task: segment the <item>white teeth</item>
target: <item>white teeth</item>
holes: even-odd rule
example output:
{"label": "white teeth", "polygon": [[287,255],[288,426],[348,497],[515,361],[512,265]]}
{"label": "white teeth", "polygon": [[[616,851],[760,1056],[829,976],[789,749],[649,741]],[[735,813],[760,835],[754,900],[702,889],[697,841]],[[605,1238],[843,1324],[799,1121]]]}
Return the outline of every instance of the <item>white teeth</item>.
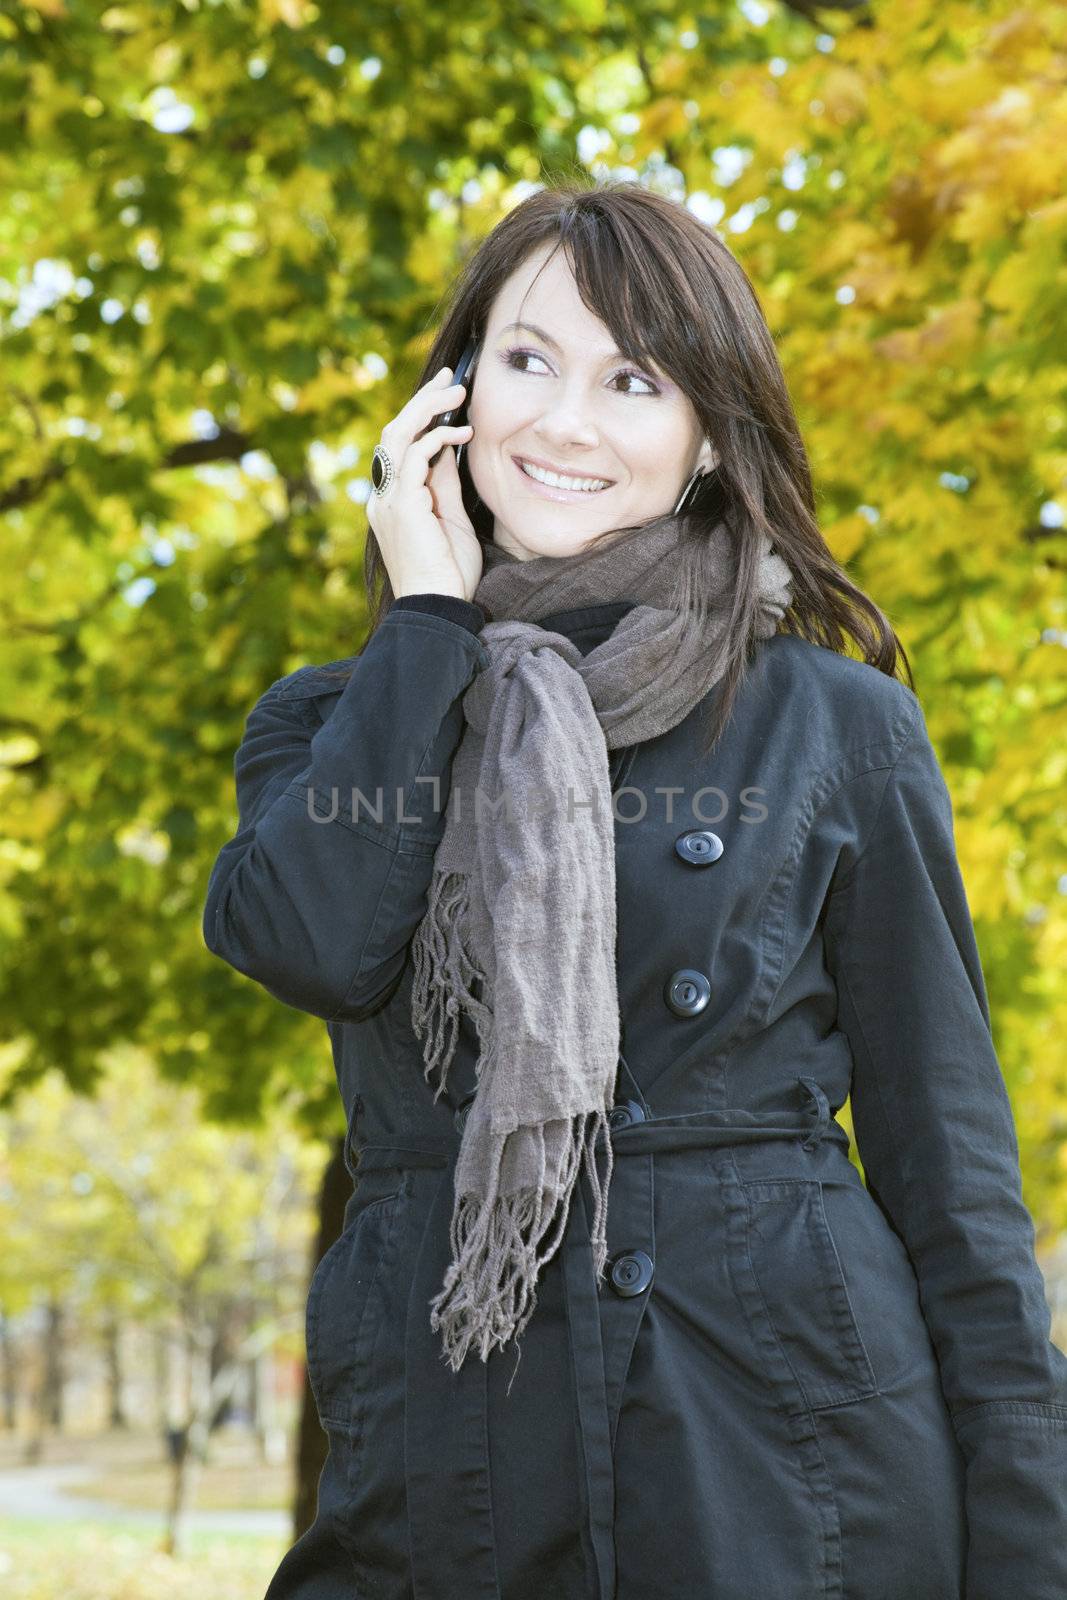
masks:
{"label": "white teeth", "polygon": [[535,466],[523,460],[519,463],[526,474],[547,485],[567,490],[581,490],[592,492],[609,486],[609,481],[591,478],[577,478],[565,477]]}

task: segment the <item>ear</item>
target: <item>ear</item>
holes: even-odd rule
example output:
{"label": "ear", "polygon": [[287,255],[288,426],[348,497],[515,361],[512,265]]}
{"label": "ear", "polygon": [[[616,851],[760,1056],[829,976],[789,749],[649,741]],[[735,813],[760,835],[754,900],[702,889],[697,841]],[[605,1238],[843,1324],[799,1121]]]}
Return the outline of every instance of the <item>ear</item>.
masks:
{"label": "ear", "polygon": [[712,472],[718,464],[721,457],[709,440],[704,439],[696,466],[700,470],[704,472]]}

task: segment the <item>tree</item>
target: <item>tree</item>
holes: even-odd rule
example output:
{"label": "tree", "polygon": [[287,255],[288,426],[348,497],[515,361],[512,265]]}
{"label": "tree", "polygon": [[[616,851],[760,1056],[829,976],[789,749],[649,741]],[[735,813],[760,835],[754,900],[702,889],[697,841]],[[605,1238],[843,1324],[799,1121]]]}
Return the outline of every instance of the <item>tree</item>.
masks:
{"label": "tree", "polygon": [[200,1467],[207,1458],[209,1439],[245,1365],[269,1348],[298,1357],[303,1354],[303,1290],[316,1178],[326,1156],[320,1143],[293,1132],[287,1116],[275,1114],[263,1127],[236,1133],[204,1119],[197,1089],[160,1081],[143,1052],[118,1047],[106,1061],[106,1076],[93,1095],[77,1094],[53,1071],[22,1099],[17,1111],[0,1114],[0,1235],[6,1242],[0,1265],[0,1307],[12,1318],[40,1303],[48,1312],[35,1456],[41,1456],[46,1433],[64,1425],[62,1379],[75,1343],[117,1324],[163,1330],[186,1356],[186,1382],[171,1396],[165,1426],[174,1470],[165,1544],[172,1553],[182,1551]]}
{"label": "tree", "polygon": [[0,609],[0,760],[6,819],[0,866],[0,994],[7,1042],[0,1064],[8,1104],[55,1067],[79,1090],[101,1083],[101,1052],[122,1040],[149,1050],[167,1080],[198,1085],[208,1117],[251,1123],[284,1099],[303,1128],[322,1138],[344,1131],[320,1024],[272,1001],[204,953],[199,921],[210,863],[235,824],[231,763],[245,714],[271,680],[298,665],[352,654],[368,621],[359,585],[370,453],[382,425],[409,394],[445,292],[471,245],[527,187],[579,166],[665,188],[722,231],[755,283],[778,343],[809,447],[827,539],[903,635],[956,805],[958,841],[1020,1135],[1027,1200],[1043,1228],[1067,1221],[1063,969],[1067,945],[1067,883],[1060,862],[1067,620],[1064,599],[1064,373],[1058,330],[1066,217],[1062,66],[1067,20],[1058,4],[918,0],[836,7],[758,0],[699,7],[555,0],[531,10],[491,3],[471,15],[296,0],[97,8],[79,0],[37,0],[0,17],[0,324],[4,394],[0,470],[8,597]]}

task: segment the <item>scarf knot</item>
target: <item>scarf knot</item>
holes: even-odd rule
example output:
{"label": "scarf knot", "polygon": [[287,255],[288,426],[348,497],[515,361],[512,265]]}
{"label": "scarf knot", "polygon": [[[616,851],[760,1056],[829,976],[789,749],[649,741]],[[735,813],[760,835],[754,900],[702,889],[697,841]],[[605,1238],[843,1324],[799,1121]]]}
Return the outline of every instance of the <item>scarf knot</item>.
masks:
{"label": "scarf knot", "polygon": [[479,636],[489,652],[490,659],[487,667],[477,675],[464,696],[463,705],[465,719],[477,735],[485,736],[498,698],[510,689],[510,681],[529,656],[548,647],[570,668],[577,668],[582,660],[582,651],[565,636],[548,631],[534,623],[515,619],[500,619],[486,623]]}

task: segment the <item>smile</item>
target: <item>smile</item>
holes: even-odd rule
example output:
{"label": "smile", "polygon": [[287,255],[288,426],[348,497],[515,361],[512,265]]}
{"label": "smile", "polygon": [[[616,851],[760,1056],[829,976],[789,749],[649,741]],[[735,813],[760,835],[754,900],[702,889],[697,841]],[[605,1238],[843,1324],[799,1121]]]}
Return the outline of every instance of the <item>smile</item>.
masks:
{"label": "smile", "polygon": [[611,485],[611,481],[598,478],[563,475],[537,466],[523,458],[511,457],[517,468],[528,481],[538,486],[539,491],[554,499],[572,500],[600,492]]}

